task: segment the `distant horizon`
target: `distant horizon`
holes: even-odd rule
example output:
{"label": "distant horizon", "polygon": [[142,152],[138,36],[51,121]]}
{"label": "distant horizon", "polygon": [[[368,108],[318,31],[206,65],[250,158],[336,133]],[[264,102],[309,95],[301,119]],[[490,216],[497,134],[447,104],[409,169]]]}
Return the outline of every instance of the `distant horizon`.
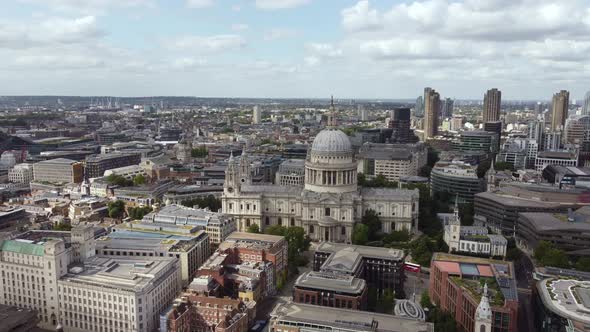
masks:
{"label": "distant horizon", "polygon": [[441,96],[464,100],[479,100],[489,88],[499,87],[505,100],[550,100],[552,95],[562,89],[568,90],[573,99],[581,100],[590,88],[590,2],[585,0],[222,0],[4,0],[0,17],[0,57],[1,67],[0,95],[151,96],[205,96],[216,98],[265,95],[275,99],[320,98],[331,95],[371,100],[417,98],[426,86],[436,89]]}

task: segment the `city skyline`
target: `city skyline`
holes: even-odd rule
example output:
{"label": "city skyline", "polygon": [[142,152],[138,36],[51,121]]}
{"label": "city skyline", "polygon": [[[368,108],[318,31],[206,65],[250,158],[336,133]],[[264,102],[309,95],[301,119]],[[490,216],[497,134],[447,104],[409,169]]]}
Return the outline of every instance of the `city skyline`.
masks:
{"label": "city skyline", "polygon": [[[74,0],[21,0],[4,3],[0,30],[0,58],[3,62],[3,82],[0,86],[1,95],[25,95],[200,96],[204,97],[317,98],[333,94],[342,98],[369,99],[414,99],[427,86],[432,86],[444,97],[479,100],[483,92],[493,87],[499,87],[505,100],[549,100],[554,92],[564,89],[571,92],[571,99],[581,100],[589,87],[590,68],[588,64],[590,44],[584,37],[590,32],[589,5],[586,1],[483,1],[469,0],[450,3],[446,1],[367,1],[269,0],[236,1],[194,0],[165,2],[155,0],[87,1],[81,4]],[[531,13],[535,20],[522,19],[520,12]],[[477,29],[463,29],[467,25]]]}

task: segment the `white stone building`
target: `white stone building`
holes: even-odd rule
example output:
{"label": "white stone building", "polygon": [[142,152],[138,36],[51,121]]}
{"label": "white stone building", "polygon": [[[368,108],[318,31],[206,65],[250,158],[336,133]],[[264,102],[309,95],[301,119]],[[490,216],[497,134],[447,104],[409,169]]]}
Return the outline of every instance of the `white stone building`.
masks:
{"label": "white stone building", "polygon": [[457,204],[453,214],[437,214],[443,224],[444,230],[444,234],[443,239],[449,248],[449,252],[466,253],[496,257],[506,257],[507,241],[503,235],[489,234],[486,226],[462,226],[461,224]]}
{"label": "white stone building", "polygon": [[22,163],[16,165],[8,171],[8,180],[13,183],[22,183],[29,184],[33,179],[33,165],[28,163]]}
{"label": "white stone building", "polygon": [[305,161],[304,187],[271,185],[252,185],[252,173],[246,157],[242,156],[239,163],[232,156],[227,167],[222,202],[222,212],[234,216],[238,224],[238,231],[245,231],[251,224],[257,224],[261,230],[271,225],[298,226],[303,227],[308,235],[315,241],[350,242],[354,224],[360,221],[365,211],[374,210],[382,221],[382,230],[386,232],[405,229],[412,231],[417,230],[419,190],[411,190],[376,188],[358,188],[357,183],[357,164],[348,136],[334,126],[334,105],[328,115],[328,128],[320,132],[315,138]]}
{"label": "white stone building", "polygon": [[146,177],[148,176],[144,168],[139,165],[129,165],[131,166],[126,166],[107,170],[104,172],[104,176],[107,177],[111,175],[116,175],[121,176],[129,180],[133,180],[135,177],[140,175]]}
{"label": "white stone building", "polygon": [[155,331],[158,326],[158,314],[170,305],[181,285],[180,272],[177,258],[145,257],[119,257],[115,258],[95,256],[94,230],[91,226],[74,228],[70,236],[57,232],[39,237],[0,240],[0,304],[34,309],[39,313],[40,327],[49,330],[55,330],[58,325],[62,326],[64,331]]}

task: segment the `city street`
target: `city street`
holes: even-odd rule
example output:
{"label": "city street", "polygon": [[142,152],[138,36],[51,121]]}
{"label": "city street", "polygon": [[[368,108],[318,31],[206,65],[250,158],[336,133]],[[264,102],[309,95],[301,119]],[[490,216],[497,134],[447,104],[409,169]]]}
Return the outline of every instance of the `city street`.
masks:
{"label": "city street", "polygon": [[514,262],[515,271],[518,290],[519,307],[518,318],[518,331],[529,331],[533,329],[534,325],[534,317],[531,304],[531,293],[530,288],[533,282],[532,275],[534,271],[534,265],[528,256],[524,255],[518,260]]}

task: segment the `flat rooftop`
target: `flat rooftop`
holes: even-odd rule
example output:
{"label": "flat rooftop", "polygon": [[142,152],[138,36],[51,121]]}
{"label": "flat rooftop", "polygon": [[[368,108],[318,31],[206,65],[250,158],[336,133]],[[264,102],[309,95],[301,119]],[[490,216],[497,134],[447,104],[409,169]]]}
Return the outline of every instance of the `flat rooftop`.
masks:
{"label": "flat rooftop", "polygon": [[340,243],[328,242],[322,242],[317,249],[318,252],[328,252],[333,253],[349,248],[352,252],[356,252],[364,257],[377,258],[395,260],[401,260],[406,256],[403,250],[396,249],[375,247],[354,245]]}
{"label": "flat rooftop", "polygon": [[397,332],[411,331],[416,332],[427,332],[434,331],[434,325],[432,324],[409,318],[405,318],[392,315],[374,313],[370,312],[328,307],[321,307],[313,305],[288,302],[277,305],[271,313],[271,320],[280,323],[281,321],[322,325],[336,328],[340,331],[364,331]]}
{"label": "flat rooftop", "polygon": [[329,290],[341,293],[356,294],[360,295],[366,287],[366,281],[349,275],[344,275],[325,272],[308,271],[300,275],[295,282],[295,287],[323,290]]}
{"label": "flat rooftop", "polygon": [[82,264],[70,266],[66,275],[60,279],[60,282],[67,282],[91,286],[116,289],[134,292],[139,292],[150,289],[158,284],[163,276],[171,269],[175,269],[176,259],[163,257],[148,257],[150,259],[130,257],[116,257],[118,258],[99,256],[95,256],[88,259]]}
{"label": "flat rooftop", "polygon": [[548,278],[537,282],[536,286],[540,297],[545,307],[562,317],[572,320],[574,325],[585,327],[580,331],[587,331],[586,326],[590,325],[590,281],[582,281],[566,279],[554,279]]}

